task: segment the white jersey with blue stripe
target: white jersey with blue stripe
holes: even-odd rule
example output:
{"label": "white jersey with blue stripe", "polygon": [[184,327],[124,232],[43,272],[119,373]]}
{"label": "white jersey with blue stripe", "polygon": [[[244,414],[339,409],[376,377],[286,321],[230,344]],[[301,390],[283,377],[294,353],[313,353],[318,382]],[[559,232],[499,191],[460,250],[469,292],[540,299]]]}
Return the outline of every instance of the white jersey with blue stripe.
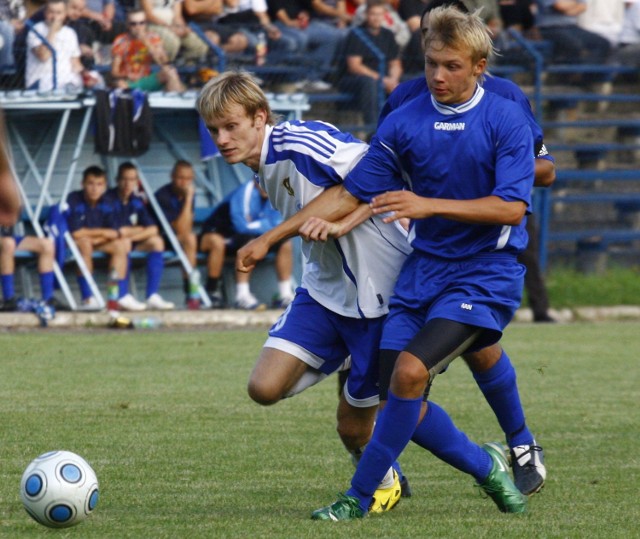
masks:
{"label": "white jersey with blue stripe", "polygon": [[[526,118],[518,104],[478,87],[473,97],[465,103],[457,106],[441,105],[428,92],[408,102],[388,115],[380,126],[369,151],[345,181],[345,187],[356,197],[366,201],[387,191],[410,189],[421,197],[464,200],[495,196],[507,201],[523,201],[530,207],[534,175],[533,137]],[[413,220],[409,236],[414,249],[434,256],[455,260],[491,252],[518,254],[526,247],[527,238],[524,221],[518,226],[472,224],[439,217]]]}
{"label": "white jersey with blue stripe", "polygon": [[[410,250],[405,231],[398,224],[384,224],[379,217],[372,217],[341,238],[324,242],[301,242],[305,262],[301,284],[315,300],[328,309],[341,315],[354,318],[376,318],[388,313],[388,302],[399,271]],[[307,122],[293,121],[267,127],[257,178],[274,206],[286,220],[329,187],[343,182],[345,177],[367,152],[368,145],[327,123],[312,121]]]}

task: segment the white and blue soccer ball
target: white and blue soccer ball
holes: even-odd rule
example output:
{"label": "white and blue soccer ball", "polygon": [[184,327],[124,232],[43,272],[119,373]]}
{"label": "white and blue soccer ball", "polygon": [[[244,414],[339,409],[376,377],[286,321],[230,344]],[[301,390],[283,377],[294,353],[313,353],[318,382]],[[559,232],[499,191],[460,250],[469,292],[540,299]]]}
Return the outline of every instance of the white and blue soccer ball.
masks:
{"label": "white and blue soccer ball", "polygon": [[84,459],[75,453],[67,451],[51,451],[38,456],[28,465],[21,479],[20,493],[25,509],[34,520],[48,527],[61,528],[73,526],[87,518],[93,511],[97,505],[99,494],[98,480],[94,471]]}

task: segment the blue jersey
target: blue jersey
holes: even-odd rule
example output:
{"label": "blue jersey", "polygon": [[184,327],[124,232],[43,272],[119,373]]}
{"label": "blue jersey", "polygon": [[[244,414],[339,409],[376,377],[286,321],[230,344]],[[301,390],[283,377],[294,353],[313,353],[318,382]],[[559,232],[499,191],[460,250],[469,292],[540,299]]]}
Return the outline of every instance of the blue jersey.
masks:
{"label": "blue jersey", "polygon": [[[533,142],[527,119],[518,105],[478,86],[472,98],[464,104],[453,106],[439,104],[427,93],[410,101],[390,114],[380,127],[367,154],[345,180],[345,188],[359,199],[366,201],[384,192],[408,189],[423,197],[464,200],[495,196],[507,201],[524,201],[529,207],[534,175]],[[524,222],[517,226],[471,224],[438,217],[413,220],[410,235],[412,247],[418,251],[451,260],[462,259],[482,253],[499,252],[517,254],[526,247],[527,239]]]}
{"label": "blue jersey", "polygon": [[105,193],[105,201],[113,207],[115,218],[116,228],[128,226],[138,226],[147,227],[156,225],[155,221],[149,212],[145,201],[140,197],[134,194],[131,195],[127,203],[123,203],[118,194],[118,188],[112,188]]}
{"label": "blue jersey", "polygon": [[[482,86],[485,90],[494,93],[519,104],[526,117],[532,132],[534,140],[534,155],[538,158],[542,158],[553,161],[543,142],[543,133],[533,114],[529,100],[519,86],[507,79],[490,75],[485,77]],[[379,125],[391,112],[412,99],[425,93],[430,93],[424,76],[401,83],[391,94],[384,105],[379,118]]]}
{"label": "blue jersey", "polygon": [[82,190],[77,190],[69,194],[66,201],[68,207],[67,220],[68,229],[72,232],[82,228],[117,228],[113,206],[103,197],[99,200],[95,207],[91,207],[86,201]]}
{"label": "blue jersey", "polygon": [[168,183],[155,192],[155,196],[158,203],[167,219],[170,223],[176,220],[180,214],[184,205],[185,201],[184,199],[180,199],[178,195],[174,192],[172,184]]}

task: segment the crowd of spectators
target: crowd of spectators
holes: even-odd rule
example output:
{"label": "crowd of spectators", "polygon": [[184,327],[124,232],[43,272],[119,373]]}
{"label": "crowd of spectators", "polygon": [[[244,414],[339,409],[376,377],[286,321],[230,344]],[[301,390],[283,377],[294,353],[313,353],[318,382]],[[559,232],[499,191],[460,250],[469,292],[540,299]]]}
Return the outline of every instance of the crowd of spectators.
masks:
{"label": "crowd of spectators", "polygon": [[[56,56],[56,87],[75,86],[122,86],[122,80],[131,83],[156,71],[163,72],[153,82],[154,89],[177,90],[204,82],[181,71],[182,66],[201,66],[216,67],[218,50],[222,50],[229,64],[239,63],[244,66],[277,64],[288,61],[290,65],[301,65],[303,74],[293,81],[297,89],[311,92],[328,90],[340,85],[342,76],[363,75],[352,64],[375,64],[376,78],[407,78],[422,72],[423,61],[420,40],[420,22],[426,3],[421,0],[389,0],[372,2],[363,0],[61,0],[32,4],[22,0],[0,0],[0,71],[16,70],[25,74],[24,87],[45,91],[53,87],[52,56]],[[492,33],[500,55],[494,60],[498,64],[520,64],[530,62],[531,58],[514,37],[513,30],[531,41],[544,41],[549,61],[559,63],[602,63],[614,61],[637,65],[637,55],[632,52],[640,39],[637,1],[630,0],[460,0],[469,10],[478,9]],[[372,31],[368,10],[375,5],[383,14],[376,23],[386,32]],[[138,79],[123,75],[123,57],[133,62]],[[383,48],[375,49],[378,34],[386,35],[389,31],[397,47],[387,48],[387,37],[381,38]],[[381,52],[386,57],[381,70],[377,57]],[[381,84],[387,94],[392,85]],[[123,56],[123,43],[128,45]]]}

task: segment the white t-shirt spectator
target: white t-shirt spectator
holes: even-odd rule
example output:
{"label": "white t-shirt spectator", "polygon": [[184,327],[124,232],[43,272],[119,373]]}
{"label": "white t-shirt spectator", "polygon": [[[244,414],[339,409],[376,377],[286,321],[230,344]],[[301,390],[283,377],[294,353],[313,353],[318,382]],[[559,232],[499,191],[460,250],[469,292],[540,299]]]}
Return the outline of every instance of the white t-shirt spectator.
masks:
{"label": "white t-shirt spectator", "polygon": [[[71,59],[80,57],[81,53],[76,32],[68,26],[63,26],[55,36],[52,45],[56,53],[56,67],[57,89],[63,89],[68,85],[73,85],[78,88],[82,88],[81,74],[73,71]],[[33,48],[41,45],[42,41],[34,31],[29,31],[27,38],[27,47],[28,51],[26,65],[25,82],[26,88],[31,88],[35,83],[40,82],[36,88],[40,91],[48,91],[53,89],[53,57],[44,62],[40,61],[33,52]],[[43,21],[33,26],[35,30],[46,39],[49,32],[48,25]]]}

